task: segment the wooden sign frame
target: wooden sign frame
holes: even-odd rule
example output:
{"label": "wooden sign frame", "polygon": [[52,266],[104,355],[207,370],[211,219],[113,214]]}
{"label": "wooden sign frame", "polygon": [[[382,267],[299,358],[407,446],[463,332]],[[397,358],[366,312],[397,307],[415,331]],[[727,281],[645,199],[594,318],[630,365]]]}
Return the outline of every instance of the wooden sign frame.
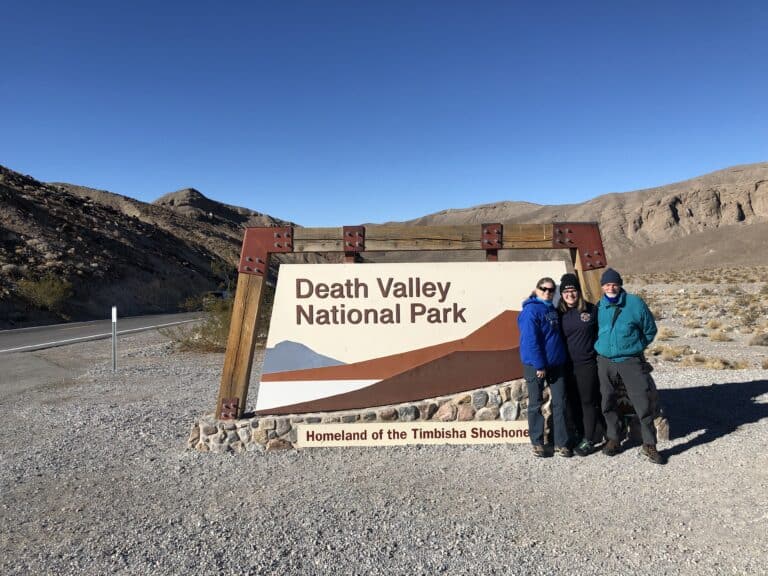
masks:
{"label": "wooden sign frame", "polygon": [[215,416],[226,419],[241,417],[245,409],[256,339],[259,329],[259,312],[264,302],[264,283],[272,255],[278,253],[344,253],[347,261],[355,261],[362,252],[484,250],[488,261],[498,260],[498,250],[543,249],[568,249],[570,259],[579,278],[585,298],[594,302],[601,296],[599,276],[607,264],[598,224],[594,222],[564,222],[547,224],[492,224],[449,226],[374,225],[326,228],[273,227],[267,228],[245,228],[236,292]]}

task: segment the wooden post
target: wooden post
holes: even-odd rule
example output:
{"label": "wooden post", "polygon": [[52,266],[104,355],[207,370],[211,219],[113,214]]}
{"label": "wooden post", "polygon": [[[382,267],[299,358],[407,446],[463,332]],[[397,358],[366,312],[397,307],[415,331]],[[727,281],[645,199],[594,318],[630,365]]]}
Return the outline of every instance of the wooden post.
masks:
{"label": "wooden post", "polygon": [[227,348],[215,415],[217,419],[221,418],[223,401],[237,398],[237,417],[239,418],[245,410],[257,330],[257,320],[264,296],[264,276],[240,273],[238,279],[227,344]]}
{"label": "wooden post", "polygon": [[584,299],[595,304],[602,295],[602,291],[599,279],[604,269],[591,269],[585,270],[578,250],[571,250],[572,260],[580,282]]}

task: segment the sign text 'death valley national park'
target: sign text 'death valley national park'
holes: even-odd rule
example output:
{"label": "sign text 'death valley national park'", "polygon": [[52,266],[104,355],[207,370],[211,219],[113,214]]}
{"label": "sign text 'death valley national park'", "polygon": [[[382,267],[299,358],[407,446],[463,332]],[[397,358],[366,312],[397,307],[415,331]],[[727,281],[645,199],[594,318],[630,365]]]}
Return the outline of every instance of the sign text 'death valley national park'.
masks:
{"label": "sign text 'death valley national park'", "polygon": [[523,300],[529,296],[539,277],[559,278],[566,270],[563,262],[515,262],[281,265],[256,406],[257,413],[279,414],[357,409],[430,398],[487,386],[522,377],[517,319]]}

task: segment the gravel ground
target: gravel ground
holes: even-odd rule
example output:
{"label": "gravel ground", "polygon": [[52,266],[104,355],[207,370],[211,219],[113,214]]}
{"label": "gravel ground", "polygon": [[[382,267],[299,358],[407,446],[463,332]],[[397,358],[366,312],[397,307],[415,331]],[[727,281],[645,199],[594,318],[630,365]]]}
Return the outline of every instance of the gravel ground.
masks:
{"label": "gravel ground", "polygon": [[[768,370],[717,371],[658,365],[655,374],[672,426],[672,440],[659,445],[670,459],[665,467],[644,462],[632,446],[616,457],[534,459],[526,445],[316,449],[280,453],[206,454],[185,450],[190,423],[214,406],[224,356],[175,353],[163,335],[150,331],[121,339],[119,372],[111,373],[108,340],[18,355],[0,356],[0,416],[4,431],[0,438],[0,572],[4,574],[553,574],[768,574]],[[29,381],[9,380],[13,365],[29,365]]]}

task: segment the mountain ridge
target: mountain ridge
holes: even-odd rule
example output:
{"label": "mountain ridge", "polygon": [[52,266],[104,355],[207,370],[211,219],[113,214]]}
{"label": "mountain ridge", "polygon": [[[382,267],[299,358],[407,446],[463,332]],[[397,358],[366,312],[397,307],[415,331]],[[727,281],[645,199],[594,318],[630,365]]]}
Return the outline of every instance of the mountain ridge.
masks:
{"label": "mountain ridge", "polygon": [[[148,204],[113,192],[64,183],[45,183],[0,165],[0,328],[55,321],[61,318],[84,319],[99,317],[115,303],[127,314],[173,311],[185,298],[218,288],[224,279],[212,270],[214,262],[230,270],[230,277],[239,258],[244,226],[288,225],[292,223],[251,209],[219,203],[192,187],[170,192]],[[731,167],[675,183],[636,191],[608,193],[578,204],[551,205],[506,201],[458,209],[448,209],[401,223],[415,225],[466,224],[489,222],[509,222],[598,221],[609,263],[630,272],[767,264],[768,255],[768,161]],[[38,281],[49,274],[71,283],[75,292],[64,310],[53,312],[35,307],[19,290],[20,281]],[[281,255],[281,261],[328,261],[340,255]],[[408,257],[415,260],[460,258],[457,254],[440,255],[412,253]],[[503,252],[504,259],[559,257],[562,255],[520,254]],[[403,256],[365,253],[368,261],[385,261]]]}

